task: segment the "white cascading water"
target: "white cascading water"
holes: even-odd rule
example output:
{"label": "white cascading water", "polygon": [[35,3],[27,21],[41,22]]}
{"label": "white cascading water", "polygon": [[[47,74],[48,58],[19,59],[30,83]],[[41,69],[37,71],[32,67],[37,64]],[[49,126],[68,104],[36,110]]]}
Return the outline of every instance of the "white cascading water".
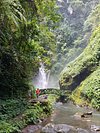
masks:
{"label": "white cascading water", "polygon": [[72,14],[73,14],[73,7],[72,9],[71,5],[69,5],[68,10],[69,13]]}
{"label": "white cascading water", "polygon": [[35,85],[37,88],[44,89],[48,87],[48,83],[50,74],[50,71],[46,72],[45,69],[45,67],[43,63],[41,62],[40,61],[40,66],[38,75],[37,76]]}

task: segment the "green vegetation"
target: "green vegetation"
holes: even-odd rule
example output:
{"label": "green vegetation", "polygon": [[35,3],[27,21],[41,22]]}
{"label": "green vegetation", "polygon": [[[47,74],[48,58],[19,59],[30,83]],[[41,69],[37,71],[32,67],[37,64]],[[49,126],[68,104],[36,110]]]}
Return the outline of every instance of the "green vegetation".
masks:
{"label": "green vegetation", "polygon": [[0,100],[0,132],[3,133],[8,133],[19,132],[19,129],[24,127],[26,124],[23,119],[22,121],[21,119],[22,113],[26,110],[28,106],[27,107],[27,102],[23,99],[14,99],[10,100],[12,99],[7,99],[6,101],[4,100]]}
{"label": "green vegetation", "polygon": [[[81,55],[74,61],[69,64],[68,65],[63,71],[61,74],[60,82],[61,88],[66,89],[69,87],[71,89],[75,88],[82,80],[86,78],[89,74],[93,72],[99,64],[100,55],[99,51],[100,47],[100,28],[97,28],[95,32],[93,34],[90,40],[90,43],[89,44]],[[73,85],[72,87],[70,86]],[[75,82],[75,86],[74,84]]]}
{"label": "green vegetation", "polygon": [[56,26],[56,23],[59,19],[60,18],[57,12],[56,0],[41,0],[43,1],[37,0],[23,0],[0,0],[0,133],[4,133],[19,132],[19,130],[29,123],[33,123],[37,122],[38,118],[44,117],[50,114],[51,108],[52,107],[48,104],[44,105],[38,104],[31,106],[28,102],[28,97],[29,99],[28,92],[31,88],[32,90],[32,96],[35,97],[34,92],[35,94],[34,87],[29,84],[35,75],[36,77],[39,67],[41,59],[43,61],[47,69],[49,69],[52,65],[52,57],[54,56],[55,52],[56,45],[55,40],[55,36],[53,32],[52,32]]}
{"label": "green vegetation", "polygon": [[62,95],[66,95],[68,98],[69,96],[71,92],[72,91],[67,90],[55,89],[45,89],[47,90],[42,90],[41,92],[42,96],[44,94],[53,94],[58,97],[60,97]]}
{"label": "green vegetation", "polygon": [[90,14],[84,24],[84,31],[89,32],[92,30],[92,31],[96,28],[94,27],[98,27],[100,23],[100,15],[99,17],[100,11],[100,4],[98,4],[95,8]]}
{"label": "green vegetation", "polygon": [[55,23],[59,20],[59,15],[57,15],[57,9],[55,0],[51,1],[47,1],[45,0],[41,1],[37,0],[33,1],[29,1],[25,0],[26,1],[18,0],[1,0],[0,3],[0,56],[0,97],[6,98],[9,97],[26,97],[27,93],[29,89],[29,83],[31,79],[35,74],[36,76],[39,67],[39,63],[41,59],[42,60],[48,69],[49,68],[51,67],[52,59],[53,54],[54,56],[55,48],[55,37],[53,31],[52,33],[52,29],[54,29],[56,25]]}
{"label": "green vegetation", "polygon": [[[99,73],[100,65],[100,27],[98,27],[93,33],[91,37],[90,42],[86,48],[83,52],[76,60],[72,62],[65,68],[61,74],[60,81],[61,90],[62,89],[68,89],[73,90],[79,85],[80,85],[75,92],[77,93],[78,98],[82,95],[80,94],[84,94],[84,98],[85,96],[92,104],[92,105],[98,109],[100,109],[100,98],[99,100],[100,94],[99,95],[100,89],[100,77]],[[94,88],[98,87],[97,88],[97,89]],[[80,84],[81,82],[81,86]],[[75,101],[75,98],[74,99]]]}
{"label": "green vegetation", "polygon": [[[39,122],[39,120],[41,120],[42,118],[42,120],[50,115],[52,110],[52,106],[50,102],[47,101],[43,103],[37,102],[36,104],[28,103],[28,105],[20,100],[9,100],[5,101],[1,101],[1,104],[0,109],[2,109],[2,114],[0,114],[0,133],[10,133],[21,132],[19,131],[27,125],[30,124],[35,124]],[[17,114],[17,118],[16,116]]]}
{"label": "green vegetation", "polygon": [[[72,54],[71,51],[69,51],[71,54],[69,54],[71,58],[73,56],[73,52],[76,52],[77,54],[75,55],[74,53],[74,57],[79,54],[78,53],[79,51],[83,51],[82,50],[87,44],[88,42],[88,46],[85,49],[82,54],[73,61],[67,65],[61,73],[60,78],[60,83],[61,89],[63,89],[74,90],[71,97],[77,104],[90,104],[94,107],[98,109],[100,109],[100,101],[99,97],[100,97],[99,91],[100,87],[100,79],[96,72],[97,71],[98,66],[100,66],[100,61],[99,63],[100,57],[100,27],[98,27],[100,23],[100,16],[99,18],[100,10],[100,6],[99,1],[94,1],[96,2],[91,1],[89,2],[81,1],[81,3],[79,4],[84,5],[79,9],[79,8],[75,8],[76,11],[78,9],[82,12],[86,13],[85,16],[86,17],[80,18],[84,21],[81,21],[81,26],[83,30],[82,33],[80,32],[78,30],[77,38],[72,41],[74,48],[70,48],[73,49],[73,50]],[[75,5],[73,1],[71,7],[73,7],[73,9]],[[99,89],[95,90],[95,85],[98,86]],[[70,57],[66,56],[67,61],[70,59],[68,58]],[[95,7],[93,4],[93,3],[97,4]],[[92,36],[91,36],[92,31],[93,32]],[[78,7],[77,3],[76,6]],[[93,6],[93,7],[91,6],[92,4]],[[87,13],[85,11],[86,9]],[[78,22],[78,21],[79,20],[75,21]],[[80,33],[82,34],[80,35],[79,35]],[[90,3],[90,8],[89,6]],[[98,92],[98,95],[95,94],[97,94]],[[85,8],[84,6],[85,4]],[[96,31],[95,29],[96,27]],[[94,87],[93,85],[94,83]]]}
{"label": "green vegetation", "polygon": [[20,114],[22,114],[22,113],[27,107],[27,103],[25,99],[14,99],[10,100],[12,99],[8,99],[6,100],[0,100],[0,120],[4,120],[11,119],[15,117]]}
{"label": "green vegetation", "polygon": [[[0,0],[0,133],[14,133],[19,132],[24,127],[29,124],[35,124],[40,121],[38,119],[43,119],[51,114],[52,108],[51,104],[59,97],[65,98],[62,96],[66,95],[68,99],[71,91],[74,90],[70,98],[77,103],[81,104],[83,103],[90,104],[99,110],[100,108],[100,26],[99,28],[100,20],[100,0],[72,0],[68,1],[44,0]],[[31,89],[32,93],[32,98],[35,98],[35,87],[31,83],[32,79],[37,75],[40,65],[40,63],[42,60],[46,68],[46,70],[51,69],[51,73],[56,77],[60,73],[67,63],[73,60],[75,60],[68,65],[61,74],[60,81],[60,86],[62,90],[46,90],[45,93],[50,94],[46,102],[38,102],[33,104],[29,102],[29,95],[28,93]],[[84,52],[78,57],[77,57],[82,51]],[[94,32],[95,27],[98,27]],[[90,36],[93,31],[92,37]],[[88,45],[89,39],[90,41]]]}
{"label": "green vegetation", "polygon": [[100,68],[99,68],[95,71],[81,83],[79,87],[76,87],[78,88],[74,90],[71,96],[71,99],[76,103],[80,105],[88,105],[93,107],[97,109],[98,110],[100,110]]}
{"label": "green vegetation", "polygon": [[99,110],[100,110],[100,67],[95,71],[83,82],[81,87],[82,89],[81,95],[91,103],[91,105]]}
{"label": "green vegetation", "polygon": [[60,102],[67,103],[68,101],[69,100],[70,100],[71,91],[58,89],[48,89],[46,90],[42,90],[41,94],[43,95],[47,95],[48,99],[49,102],[50,100],[50,103],[54,103],[56,100],[56,102]]}
{"label": "green vegetation", "polygon": [[55,29],[57,44],[57,54],[54,59],[55,59],[55,63],[52,68],[52,74],[56,74],[59,75],[59,74],[65,67],[65,65],[72,61],[80,55],[80,54],[87,45],[89,41],[91,34],[95,27],[99,25],[100,19],[99,20],[100,8],[100,1],[98,0],[91,0],[93,1],[87,0],[73,0],[65,1],[63,0],[63,2],[58,2],[59,9],[59,13],[60,13],[62,17],[61,22],[59,22],[58,27],[59,28]]}

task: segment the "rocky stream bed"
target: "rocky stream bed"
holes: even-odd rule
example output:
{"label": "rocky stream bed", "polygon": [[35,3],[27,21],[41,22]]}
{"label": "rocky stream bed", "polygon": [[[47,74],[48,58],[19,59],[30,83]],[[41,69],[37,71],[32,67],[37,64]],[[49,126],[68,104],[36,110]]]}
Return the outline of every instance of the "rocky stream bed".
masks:
{"label": "rocky stream bed", "polygon": [[93,109],[86,107],[83,108],[83,107],[76,106],[69,102],[70,103],[61,104],[63,103],[59,102],[54,104],[54,110],[51,116],[48,118],[42,121],[40,120],[38,125],[29,125],[21,131],[23,132],[21,133],[100,133],[100,112],[97,111]]}

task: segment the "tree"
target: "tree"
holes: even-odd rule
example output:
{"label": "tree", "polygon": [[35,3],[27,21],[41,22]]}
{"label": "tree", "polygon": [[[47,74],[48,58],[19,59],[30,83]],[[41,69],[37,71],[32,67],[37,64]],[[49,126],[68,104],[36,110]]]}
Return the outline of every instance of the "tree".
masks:
{"label": "tree", "polygon": [[[49,1],[44,0],[42,1],[38,0],[34,1],[28,0],[23,1],[21,0],[1,0],[0,3],[0,27],[1,25],[0,34],[0,48],[1,46],[0,53],[0,96],[4,96],[8,95],[9,96],[15,97],[21,96],[21,97],[26,95],[29,88],[29,87],[28,83],[38,70],[40,58],[44,60],[49,68],[51,64],[50,62],[55,46],[54,47],[55,43],[54,35],[51,29],[55,27],[55,23],[58,19],[59,17],[56,12],[55,3],[56,5],[55,0],[51,1],[47,0]],[[50,26],[50,23],[52,23],[52,26]],[[48,6],[47,4],[48,1]]]}

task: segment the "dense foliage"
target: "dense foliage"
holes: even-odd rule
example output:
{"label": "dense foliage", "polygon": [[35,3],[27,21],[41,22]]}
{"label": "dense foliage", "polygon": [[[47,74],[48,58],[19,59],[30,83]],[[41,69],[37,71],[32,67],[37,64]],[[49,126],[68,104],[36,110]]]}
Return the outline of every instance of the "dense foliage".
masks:
{"label": "dense foliage", "polygon": [[[82,90],[78,89],[83,92],[84,96],[86,96],[90,103],[91,101],[94,107],[95,106],[96,108],[100,108],[100,101],[99,97],[100,97],[99,93],[96,92],[100,92],[100,76],[98,74],[100,66],[100,27],[98,27],[93,33],[93,35],[91,37],[90,42],[83,52],[76,60],[72,62],[65,68],[61,74],[60,83],[61,88],[63,89],[67,89],[74,90],[82,81],[82,85],[80,88],[80,86],[78,87]],[[95,88],[95,87],[97,87],[96,91]],[[97,69],[97,72],[93,72],[96,71]],[[92,92],[92,96],[91,94]],[[94,95],[95,93],[96,95]],[[91,74],[92,73],[94,74]],[[80,93],[81,95],[81,92]]]}
{"label": "dense foliage", "polygon": [[21,114],[27,107],[27,101],[26,103],[25,99],[14,99],[10,100],[12,99],[9,99],[5,100],[0,100],[0,121],[3,120],[8,120],[13,118],[16,117],[16,116]]}
{"label": "dense foliage", "polygon": [[52,31],[53,30],[55,26],[55,22],[59,19],[59,17],[56,12],[57,8],[55,5],[55,0],[51,1],[47,0],[39,1],[40,0],[31,1],[23,0],[25,1],[19,0],[1,0],[0,3],[0,97],[5,97],[7,98],[8,96],[13,97],[23,96],[25,97],[29,88],[29,84],[28,86],[29,81],[34,74],[38,71],[39,63],[40,59],[42,59],[46,65],[46,66],[50,67],[51,65],[52,60],[51,59],[54,52],[55,46],[55,42],[54,35]]}
{"label": "dense foliage", "polygon": [[57,51],[57,55],[55,59],[55,63],[52,68],[53,73],[59,74],[65,66],[67,64],[71,61],[75,59],[83,50],[87,45],[91,34],[93,30],[99,23],[100,6],[99,5],[100,1],[98,0],[91,0],[93,1],[87,0],[68,0],[70,1],[62,0],[58,0],[59,12],[62,16],[61,22],[59,22],[58,27],[55,31],[56,35]]}
{"label": "dense foliage", "polygon": [[49,68],[51,67],[52,59],[53,54],[54,56],[56,43],[55,42],[55,36],[52,31],[56,26],[56,22],[61,18],[57,14],[57,8],[55,0],[50,1],[48,0],[23,0],[0,0],[0,133],[9,133],[20,132],[20,129],[31,123],[36,124],[41,118],[42,120],[46,117],[51,114],[51,105],[48,101],[43,104],[39,102],[33,105],[28,102],[29,98],[28,94],[28,90],[32,88],[32,97],[34,98],[35,91],[33,85],[31,85],[31,80],[37,73],[39,66],[39,61],[43,61],[46,67]]}
{"label": "dense foliage", "polygon": [[100,110],[100,68],[99,68],[91,74],[89,78],[88,78],[83,82],[81,87],[82,89],[81,95],[85,98],[91,103],[93,107],[98,108],[96,109]]}
{"label": "dense foliage", "polygon": [[[26,103],[22,102],[21,101],[17,99],[18,100],[10,100],[5,102],[5,101],[0,102],[1,102],[1,106],[5,108],[4,112],[2,112],[2,115],[0,113],[0,115],[1,117],[2,116],[2,119],[1,118],[0,116],[0,120],[0,133],[16,133],[21,132],[21,128],[22,129],[28,124],[34,124],[38,123],[40,119],[42,120],[48,116],[50,115],[52,107],[50,103],[49,102],[41,103],[39,102],[33,105],[34,104],[28,103],[27,107],[26,105],[25,107]],[[19,116],[15,117],[17,113],[17,115]],[[21,107],[21,108],[19,107],[20,105]],[[26,111],[25,109],[26,107]],[[24,109],[24,111],[22,110]],[[23,114],[22,112],[23,111]]]}
{"label": "dense foliage", "polygon": [[[58,75],[65,66],[68,63],[73,60],[63,71],[60,78],[60,88],[66,90],[46,90],[46,94],[54,93],[60,97],[66,95],[66,102],[69,98],[70,92],[69,90],[74,90],[71,98],[75,101],[81,102],[81,97],[83,101],[89,102],[91,105],[99,110],[100,108],[100,26],[99,28],[100,20],[100,0],[72,0],[68,1],[64,0],[26,0],[0,0],[0,133],[9,133],[20,132],[20,130],[28,124],[36,124],[40,119],[42,120],[50,114],[52,109],[51,105],[48,101],[44,102],[38,102],[34,104],[30,103],[28,94],[30,88],[32,93],[32,98],[34,98],[35,88],[31,83],[32,78],[37,75],[40,63],[42,60],[47,69],[50,69],[52,66],[51,74],[55,75],[56,73],[58,77]],[[51,95],[49,99],[51,103],[57,98]],[[98,27],[94,32],[95,27]],[[80,54],[79,58],[77,56]],[[92,31],[93,33],[91,37]],[[83,51],[81,55],[80,53]],[[83,52],[84,47],[85,49]]]}

